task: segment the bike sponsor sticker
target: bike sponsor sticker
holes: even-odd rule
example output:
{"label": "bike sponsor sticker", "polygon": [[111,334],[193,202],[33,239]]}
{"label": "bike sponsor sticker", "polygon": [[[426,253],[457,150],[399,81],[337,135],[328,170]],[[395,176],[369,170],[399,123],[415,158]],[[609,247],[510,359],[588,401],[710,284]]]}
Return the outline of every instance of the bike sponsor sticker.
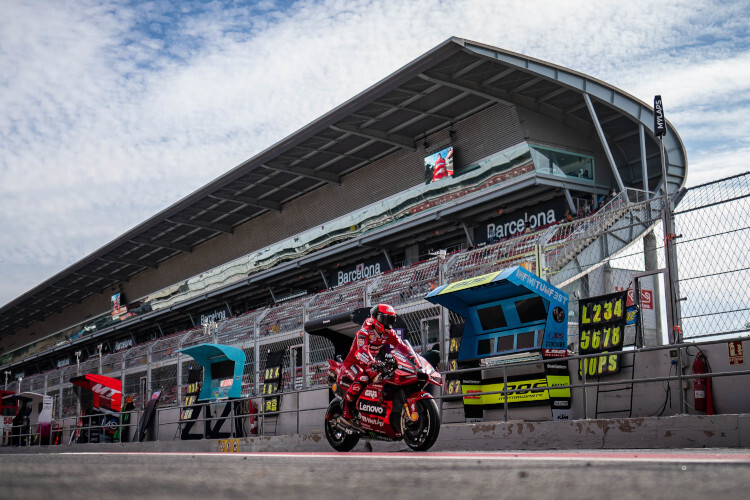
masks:
{"label": "bike sponsor sticker", "polygon": [[371,426],[375,426],[382,427],[386,424],[382,420],[365,415],[361,415],[360,417],[360,421],[364,424],[370,425]]}
{"label": "bike sponsor sticker", "polygon": [[385,415],[385,410],[382,406],[375,404],[364,402],[360,402],[358,408],[360,412],[364,412],[374,414],[381,415]]}

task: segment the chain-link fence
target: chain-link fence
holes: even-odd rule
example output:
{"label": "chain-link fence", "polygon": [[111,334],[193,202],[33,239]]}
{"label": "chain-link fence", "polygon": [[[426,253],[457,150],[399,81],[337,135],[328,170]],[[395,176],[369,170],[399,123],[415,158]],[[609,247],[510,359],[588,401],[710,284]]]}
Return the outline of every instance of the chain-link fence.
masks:
{"label": "chain-link fence", "polygon": [[704,337],[719,334],[737,334],[750,332],[750,172],[690,188],[676,207],[674,214],[675,240],[678,267],[677,274],[682,333],[684,338]]}

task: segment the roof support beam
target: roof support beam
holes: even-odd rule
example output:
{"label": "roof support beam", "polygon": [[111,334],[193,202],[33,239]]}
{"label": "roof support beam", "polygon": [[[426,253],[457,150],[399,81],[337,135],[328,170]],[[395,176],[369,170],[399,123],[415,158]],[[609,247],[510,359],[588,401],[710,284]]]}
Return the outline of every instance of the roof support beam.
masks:
{"label": "roof support beam", "polygon": [[173,216],[166,219],[169,222],[193,227],[206,229],[224,233],[231,234],[233,229],[229,225],[220,223],[211,223],[195,220],[190,220],[177,216]]}
{"label": "roof support beam", "polygon": [[512,92],[515,93],[519,92],[541,81],[541,78],[533,78],[528,81],[512,89]]}
{"label": "roof support beam", "polygon": [[71,301],[60,298],[54,295],[43,296],[39,294],[31,295],[35,298],[44,301],[59,302],[70,305],[80,304],[80,301]]}
{"label": "roof support beam", "polygon": [[614,142],[618,142],[622,140],[637,134],[639,133],[637,129],[633,129],[633,130],[628,131],[621,134],[612,138]]}
{"label": "roof support beam", "polygon": [[538,99],[539,102],[544,102],[565,92],[569,90],[568,88],[562,87],[547,94],[543,96]]}
{"label": "roof support beam", "polygon": [[[350,152],[342,153],[330,151],[327,148],[331,146],[316,149],[300,145],[295,146],[295,149],[301,149],[307,151],[312,154],[306,155],[305,159],[316,154],[331,155],[338,157],[342,157],[349,158],[359,161],[369,161],[369,158],[352,154]],[[374,141],[371,141],[365,144],[370,145]],[[355,149],[360,149],[365,146],[359,146]],[[335,141],[331,141],[332,143],[331,145],[335,144]]]}
{"label": "roof support beam", "polygon": [[466,223],[466,222],[461,221],[461,225],[464,230],[466,238],[467,243],[469,247],[473,247],[474,244],[472,236],[470,232],[469,228]]}
{"label": "roof support beam", "polygon": [[316,172],[310,169],[290,166],[276,166],[265,163],[260,166],[270,170],[288,173],[327,183],[333,183],[339,185],[341,184],[340,176],[324,172]]}
{"label": "roof support beam", "polygon": [[474,63],[469,64],[457,71],[452,74],[452,77],[459,77],[465,74],[486,62],[484,59],[477,59]]}
{"label": "roof support beam", "polygon": [[571,213],[576,213],[576,207],[573,199],[569,189],[566,187],[564,190],[564,194],[567,202],[570,209]]}
{"label": "roof support beam", "polygon": [[242,194],[228,195],[224,195],[213,193],[208,196],[218,199],[226,201],[236,202],[255,207],[275,211],[279,213],[281,212],[281,204],[273,202],[269,200],[263,200],[250,197]]}
{"label": "roof support beam", "polygon": [[123,281],[128,279],[127,275],[116,273],[102,273],[80,270],[78,270],[71,273],[77,276],[98,278],[113,281]]}
{"label": "roof support beam", "polygon": [[501,92],[497,90],[479,86],[475,83],[464,79],[457,79],[441,76],[429,75],[422,73],[419,78],[435,83],[440,83],[458,90],[467,91],[473,94],[511,107],[512,103],[505,99],[509,96],[507,92]]}
{"label": "roof support beam", "polygon": [[497,81],[502,79],[516,71],[516,69],[511,67],[501,72],[496,74],[489,78],[481,82],[481,86],[486,86]]}
{"label": "roof support beam", "polygon": [[[445,107],[449,106],[462,99],[469,93],[463,91],[452,98],[446,100],[429,110],[420,112],[414,117],[401,123],[395,127],[390,129],[388,133],[396,132],[422,119],[426,116],[434,117],[442,120],[450,124],[456,119],[448,116],[434,113]],[[406,107],[396,106],[396,107],[407,111],[416,112],[416,111]]]}
{"label": "roof support beam", "polygon": [[191,253],[193,249],[189,246],[178,243],[167,242],[162,240],[150,240],[143,238],[134,239],[128,240],[133,243],[171,250],[187,253]]}
{"label": "roof support beam", "polygon": [[[623,192],[625,191],[625,187],[614,159],[613,157],[603,130],[597,116],[591,100],[587,93],[583,93],[583,97],[592,119],[593,124],[602,144],[602,146],[608,159],[613,175],[617,183],[619,191]],[[627,193],[624,194],[627,200]]]}
{"label": "roof support beam", "polygon": [[158,266],[157,262],[148,260],[129,258],[131,257],[121,257],[115,258],[99,257],[100,260],[107,262],[111,262],[119,264],[129,264],[141,267],[146,268],[156,269]]}
{"label": "roof support beam", "polygon": [[377,130],[366,128],[360,128],[347,124],[340,123],[335,125],[330,125],[329,128],[339,132],[347,132],[362,137],[376,140],[412,150],[416,150],[413,139],[406,136],[395,134],[388,134]]}
{"label": "roof support beam", "polygon": [[648,174],[647,165],[646,149],[645,140],[645,133],[644,126],[640,122],[638,131],[639,131],[640,159],[641,160],[642,178],[643,189],[646,193],[647,200],[649,196]]}
{"label": "roof support beam", "polygon": [[100,287],[77,287],[69,285],[65,286],[57,285],[50,285],[51,289],[52,288],[63,290],[82,292],[89,293],[100,293],[102,289],[106,288],[105,284]]}

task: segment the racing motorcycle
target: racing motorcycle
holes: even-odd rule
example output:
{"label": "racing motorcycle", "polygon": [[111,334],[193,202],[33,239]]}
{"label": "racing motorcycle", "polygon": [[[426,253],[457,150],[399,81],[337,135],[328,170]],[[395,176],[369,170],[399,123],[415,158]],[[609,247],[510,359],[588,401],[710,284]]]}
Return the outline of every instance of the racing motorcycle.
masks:
{"label": "racing motorcycle", "polygon": [[329,376],[328,381],[334,396],[328,407],[325,418],[325,435],[330,445],[338,451],[344,452],[352,450],[361,439],[395,441],[403,439],[409,448],[416,451],[424,451],[432,447],[438,437],[441,421],[437,405],[431,394],[425,390],[430,383],[442,387],[442,377],[424,358],[418,355],[408,341],[404,341],[405,347],[398,346],[388,353],[381,352],[378,358],[382,366],[381,370],[361,392],[354,406],[354,426],[347,425],[338,418],[342,415],[345,394],[353,381],[345,374],[341,355],[335,360],[329,359]]}

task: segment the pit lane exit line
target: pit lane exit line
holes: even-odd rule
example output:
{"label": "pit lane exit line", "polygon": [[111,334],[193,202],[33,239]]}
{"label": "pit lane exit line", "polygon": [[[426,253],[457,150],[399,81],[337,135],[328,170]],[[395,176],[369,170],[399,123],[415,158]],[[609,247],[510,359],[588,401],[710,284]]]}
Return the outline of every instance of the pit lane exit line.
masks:
{"label": "pit lane exit line", "polygon": [[210,452],[65,452],[61,454],[117,455],[206,456],[244,457],[265,458],[275,457],[284,458],[350,458],[354,457],[361,458],[396,460],[400,459],[415,460],[480,460],[503,461],[533,461],[546,460],[550,461],[605,462],[651,462],[726,463],[750,463],[750,454],[710,453],[625,453],[567,453],[563,452],[545,453],[509,453],[505,452],[493,453],[482,452],[438,453],[402,451],[404,452],[352,452],[348,453],[328,452],[240,452],[232,453]]}

